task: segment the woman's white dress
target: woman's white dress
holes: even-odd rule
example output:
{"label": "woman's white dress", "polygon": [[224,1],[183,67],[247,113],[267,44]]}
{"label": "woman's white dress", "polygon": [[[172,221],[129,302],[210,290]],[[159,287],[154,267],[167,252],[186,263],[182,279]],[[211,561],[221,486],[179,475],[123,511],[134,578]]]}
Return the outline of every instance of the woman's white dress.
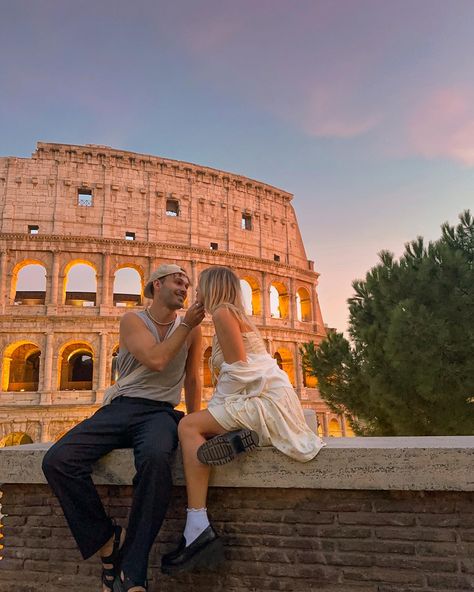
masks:
{"label": "woman's white dress", "polygon": [[303,462],[312,460],[324,445],[323,441],[307,426],[300,402],[285,372],[279,368],[276,361],[267,352],[262,339],[255,331],[242,333],[248,362],[226,363],[216,336],[214,336],[210,365],[213,373],[218,373],[217,383],[212,397],[208,405],[208,410],[220,425],[227,431],[243,428],[254,429],[258,433],[260,446],[273,446],[290,457]]}

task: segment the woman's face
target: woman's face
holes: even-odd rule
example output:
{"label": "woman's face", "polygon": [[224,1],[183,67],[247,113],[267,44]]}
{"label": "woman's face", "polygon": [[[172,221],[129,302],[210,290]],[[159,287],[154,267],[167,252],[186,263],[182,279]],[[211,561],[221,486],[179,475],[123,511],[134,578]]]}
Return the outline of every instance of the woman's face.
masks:
{"label": "woman's face", "polygon": [[196,289],[196,301],[200,303],[203,303],[201,292],[199,286]]}

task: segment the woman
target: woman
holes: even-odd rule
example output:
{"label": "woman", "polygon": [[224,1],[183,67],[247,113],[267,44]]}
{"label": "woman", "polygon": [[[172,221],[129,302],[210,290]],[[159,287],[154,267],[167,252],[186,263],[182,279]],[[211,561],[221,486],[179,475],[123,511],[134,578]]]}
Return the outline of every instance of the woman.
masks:
{"label": "woman", "polygon": [[182,541],[177,549],[162,558],[162,572],[171,574],[191,570],[195,567],[211,566],[222,559],[222,542],[210,524],[207,515],[206,502],[210,469],[210,465],[219,465],[232,460],[238,453],[250,450],[258,444],[265,446],[271,445],[292,458],[304,462],[313,458],[323,446],[321,439],[311,431],[307,425],[297,396],[287,376],[267,352],[261,336],[245,313],[239,278],[230,268],[216,266],[205,270],[200,274],[197,298],[212,317],[215,329],[210,362],[214,377],[219,372],[213,395],[206,410],[190,414],[181,420],[178,428],[182,451],[188,499],[187,520]]}

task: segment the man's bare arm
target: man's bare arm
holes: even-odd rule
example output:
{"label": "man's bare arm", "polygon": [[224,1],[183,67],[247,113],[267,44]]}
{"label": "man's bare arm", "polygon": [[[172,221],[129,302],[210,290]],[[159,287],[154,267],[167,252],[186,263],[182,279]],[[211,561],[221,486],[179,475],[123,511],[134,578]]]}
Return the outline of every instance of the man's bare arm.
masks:
{"label": "man's bare arm", "polygon": [[[170,337],[161,342],[157,342],[155,338],[142,320],[134,313],[127,313],[122,319],[120,325],[120,336],[121,342],[130,353],[142,364],[155,371],[162,371],[177,354],[190,333],[190,328],[182,324],[179,325]],[[201,322],[204,316],[203,308],[191,307],[186,313],[184,321],[193,328]]]}
{"label": "man's bare arm", "polygon": [[185,393],[186,411],[190,413],[200,410],[202,395],[202,385],[200,375],[200,368],[202,356],[202,336],[201,327],[197,325],[190,334],[190,343],[188,351],[188,355],[186,365],[186,373],[184,385]]}

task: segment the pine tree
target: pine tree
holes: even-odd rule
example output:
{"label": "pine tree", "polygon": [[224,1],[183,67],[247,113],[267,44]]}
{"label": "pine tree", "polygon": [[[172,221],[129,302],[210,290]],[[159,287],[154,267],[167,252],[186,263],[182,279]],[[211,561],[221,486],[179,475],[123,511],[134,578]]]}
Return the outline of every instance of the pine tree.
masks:
{"label": "pine tree", "polygon": [[331,334],[318,348],[311,342],[302,347],[303,361],[307,372],[318,377],[321,396],[335,412],[348,413],[356,433],[367,435],[433,435],[474,434],[474,220],[469,211],[464,211],[456,228],[444,223],[441,238],[426,245],[421,237],[405,245],[405,252],[398,261],[387,250],[380,253],[380,263],[368,272],[364,281],[353,281],[354,296],[348,300],[350,315],[349,330],[350,342],[340,333]]}

